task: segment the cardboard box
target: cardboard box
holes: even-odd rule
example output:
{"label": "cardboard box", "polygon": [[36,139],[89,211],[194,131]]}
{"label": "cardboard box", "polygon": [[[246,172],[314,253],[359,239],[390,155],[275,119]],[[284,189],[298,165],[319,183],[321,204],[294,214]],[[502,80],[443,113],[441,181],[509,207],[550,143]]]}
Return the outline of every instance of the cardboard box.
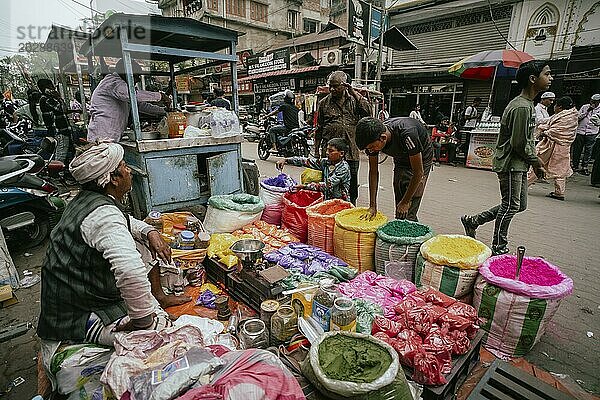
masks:
{"label": "cardboard box", "polygon": [[13,296],[12,287],[9,285],[3,285],[1,286],[0,287],[0,302],[11,299]]}

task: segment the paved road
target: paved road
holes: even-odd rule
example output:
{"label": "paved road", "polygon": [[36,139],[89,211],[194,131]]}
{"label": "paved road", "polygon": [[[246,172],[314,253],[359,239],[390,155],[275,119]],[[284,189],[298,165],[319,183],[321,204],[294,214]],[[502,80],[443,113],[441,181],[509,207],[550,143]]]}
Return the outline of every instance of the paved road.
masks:
{"label": "paved road", "polygon": [[[575,288],[573,295],[564,299],[542,339],[526,357],[531,362],[551,372],[568,375],[579,382],[587,390],[600,394],[600,375],[597,368],[600,364],[600,293],[598,280],[600,253],[600,198],[600,189],[589,186],[589,177],[574,175],[567,184],[567,201],[561,202],[544,196],[554,188],[552,184],[537,184],[530,188],[528,210],[515,216],[511,225],[509,241],[512,249],[523,244],[527,249],[527,254],[542,256],[559,267],[573,279]],[[500,198],[496,174],[486,171],[442,165],[431,173],[420,209],[419,217],[422,222],[431,226],[438,233],[464,233],[459,219],[461,215],[479,212],[498,203]],[[391,218],[394,214],[392,179],[393,162],[389,158],[380,168],[379,209]],[[368,166],[366,156],[361,162],[359,181],[361,185],[358,202],[359,206],[368,206]],[[276,173],[274,157],[264,161],[256,160],[262,176],[271,176]],[[490,246],[493,230],[493,222],[478,229],[478,238]],[[246,143],[243,147],[245,157],[256,158],[255,144]],[[301,168],[286,166],[286,171],[299,180]],[[588,338],[587,331],[593,332],[596,336]]]}
{"label": "paved road", "polygon": [[[551,372],[568,375],[581,383],[585,389],[600,395],[600,376],[597,369],[600,364],[599,340],[600,334],[600,292],[596,286],[600,254],[598,218],[600,214],[600,190],[588,185],[589,179],[577,175],[568,182],[567,202],[560,202],[543,196],[552,189],[550,184],[537,184],[530,190],[529,210],[516,216],[511,227],[511,246],[526,245],[528,255],[541,255],[557,265],[575,281],[574,295],[564,300],[541,341],[526,358],[530,361]],[[419,216],[422,222],[431,226],[439,233],[462,233],[459,217],[465,213],[475,213],[499,201],[498,184],[494,174],[486,171],[442,166],[432,171]],[[25,377],[25,382],[8,394],[7,399],[30,399],[36,392],[36,366],[37,341],[33,330],[24,336],[0,344],[0,391],[17,376]],[[20,303],[7,309],[0,309],[0,327],[23,321],[31,321],[35,326],[39,312],[39,284],[32,288],[19,290]],[[392,160],[381,165],[380,210],[390,217],[393,217]],[[44,257],[45,246],[30,250],[31,256],[25,258],[22,251],[12,256],[20,272],[27,269],[37,273]],[[365,158],[360,171],[361,188],[358,203],[364,206],[368,205],[367,164]],[[273,176],[276,172],[274,164],[276,158],[271,158],[265,162],[257,160],[262,176]],[[490,224],[479,229],[477,237],[489,244],[493,228]],[[243,148],[244,157],[256,158],[256,144],[244,143]],[[299,178],[301,168],[286,167],[286,171]],[[587,331],[593,332],[596,336],[588,338]]]}

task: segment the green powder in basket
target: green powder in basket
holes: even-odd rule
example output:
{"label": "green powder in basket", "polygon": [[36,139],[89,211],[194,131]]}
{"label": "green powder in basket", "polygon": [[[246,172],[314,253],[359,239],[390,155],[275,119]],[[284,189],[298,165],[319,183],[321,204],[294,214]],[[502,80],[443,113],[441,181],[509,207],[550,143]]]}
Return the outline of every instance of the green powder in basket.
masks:
{"label": "green powder in basket", "polygon": [[336,335],[325,338],[318,348],[319,363],[324,373],[328,378],[343,381],[361,383],[370,383],[383,375],[388,369],[392,361],[391,356],[387,350],[374,342],[365,339],[343,335]]}
{"label": "green powder in basket", "polygon": [[388,235],[394,237],[418,237],[423,236],[429,233],[430,231],[428,227],[424,225],[415,223],[411,223],[407,221],[403,220],[394,220],[385,225],[382,229],[383,232]]}

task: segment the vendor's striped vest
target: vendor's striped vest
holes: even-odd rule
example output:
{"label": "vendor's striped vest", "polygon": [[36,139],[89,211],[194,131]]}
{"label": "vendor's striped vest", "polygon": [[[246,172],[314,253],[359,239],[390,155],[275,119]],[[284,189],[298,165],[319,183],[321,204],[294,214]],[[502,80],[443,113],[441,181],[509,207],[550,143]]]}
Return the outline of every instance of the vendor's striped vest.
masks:
{"label": "vendor's striped vest", "polygon": [[89,214],[100,206],[117,204],[110,197],[90,191],[82,191],[66,208],[61,220],[53,230],[51,234],[45,262],[42,268],[41,309],[37,333],[41,339],[82,341],[85,337],[86,324],[91,312],[96,313],[106,325],[127,314],[125,304],[116,285],[114,274],[110,271],[110,264],[99,251],[88,246],[83,240],[80,227],[83,221]]}

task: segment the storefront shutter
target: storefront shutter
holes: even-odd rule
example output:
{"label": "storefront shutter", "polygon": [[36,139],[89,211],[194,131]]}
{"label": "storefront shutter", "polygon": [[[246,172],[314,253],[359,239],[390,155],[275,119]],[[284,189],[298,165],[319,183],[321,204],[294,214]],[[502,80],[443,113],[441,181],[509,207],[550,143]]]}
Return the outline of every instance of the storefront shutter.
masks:
{"label": "storefront shutter", "polygon": [[[499,49],[507,47],[505,41],[495,28],[492,21],[480,23],[411,35],[406,35],[419,49],[414,51],[393,51],[392,60],[393,66],[400,66],[407,63],[419,63],[430,64],[442,59],[446,60],[454,58],[458,60],[481,51]],[[507,37],[511,20],[506,18],[497,20],[496,24],[503,35]],[[398,28],[404,32],[402,27]]]}

